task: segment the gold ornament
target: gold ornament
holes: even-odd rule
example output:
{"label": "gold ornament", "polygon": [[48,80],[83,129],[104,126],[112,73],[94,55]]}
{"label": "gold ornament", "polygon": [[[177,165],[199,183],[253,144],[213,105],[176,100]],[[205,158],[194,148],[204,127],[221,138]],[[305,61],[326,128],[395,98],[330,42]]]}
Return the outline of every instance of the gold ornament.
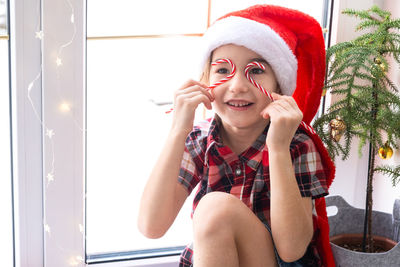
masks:
{"label": "gold ornament", "polygon": [[379,65],[383,63],[382,62],[379,58],[374,58],[374,60],[375,64]]}
{"label": "gold ornament", "polygon": [[341,137],[345,131],[346,127],[345,123],[339,115],[337,115],[336,118],[331,120],[329,124],[331,137],[335,142],[339,142],[339,141]]}
{"label": "gold ornament", "polygon": [[382,63],[380,64],[379,65],[379,66],[383,72],[386,72],[386,68],[384,64]]}
{"label": "gold ornament", "polygon": [[389,142],[386,142],[383,147],[380,147],[378,152],[380,157],[383,159],[389,159],[391,158],[393,154],[393,150],[388,143]]}
{"label": "gold ornament", "polygon": [[386,72],[386,68],[385,65],[380,58],[374,58],[374,62],[375,66],[380,68],[382,72]]}

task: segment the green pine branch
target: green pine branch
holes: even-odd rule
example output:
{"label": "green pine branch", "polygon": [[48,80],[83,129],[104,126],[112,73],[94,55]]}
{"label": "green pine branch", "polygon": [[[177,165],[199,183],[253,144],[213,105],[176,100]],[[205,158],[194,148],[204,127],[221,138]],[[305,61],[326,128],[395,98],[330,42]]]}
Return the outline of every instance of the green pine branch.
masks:
{"label": "green pine branch", "polygon": [[390,177],[391,178],[393,187],[395,187],[400,181],[400,166],[394,167],[396,168],[387,165],[383,165],[383,166],[375,168],[375,171],[379,172]]}
{"label": "green pine branch", "polygon": [[[354,138],[359,138],[359,154],[363,147],[369,143],[377,150],[387,142],[392,147],[397,148],[396,140],[400,140],[400,103],[399,90],[394,82],[389,79],[387,72],[390,68],[390,57],[400,63],[400,20],[391,18],[390,12],[382,10],[378,6],[374,6],[364,11],[344,10],[343,13],[357,18],[361,21],[357,26],[356,30],[368,30],[370,31],[350,41],[337,44],[327,49],[326,54],[327,75],[325,81],[325,89],[339,99],[329,107],[326,113],[316,119],[313,126],[326,146],[332,158],[339,156],[344,160],[348,158]],[[340,142],[334,141],[331,136],[330,122],[339,115],[347,125]],[[388,174],[397,171],[397,178],[400,166],[395,168],[376,169]]]}

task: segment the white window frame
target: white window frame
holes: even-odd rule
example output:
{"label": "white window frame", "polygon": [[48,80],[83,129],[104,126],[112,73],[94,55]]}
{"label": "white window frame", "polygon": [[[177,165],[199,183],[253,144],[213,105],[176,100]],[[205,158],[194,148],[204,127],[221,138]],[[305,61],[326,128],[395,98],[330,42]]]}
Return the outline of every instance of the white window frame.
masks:
{"label": "white window frame", "polygon": [[[42,204],[42,165],[41,150],[42,146],[41,127],[34,114],[30,110],[30,105],[26,97],[26,89],[29,83],[29,77],[35,77],[40,70],[40,43],[35,40],[31,29],[26,26],[35,24],[38,18],[31,11],[36,10],[39,0],[24,1],[10,0],[10,50],[11,58],[10,67],[11,77],[10,81],[12,102],[12,136],[13,158],[14,232],[15,266],[27,266],[31,264],[37,266],[43,266]],[[35,90],[31,93],[32,101],[36,106],[41,107],[41,96],[40,90]],[[38,79],[36,86],[40,88],[42,80]],[[41,116],[41,108],[40,108],[37,115]]]}
{"label": "white window frame", "polygon": [[[84,130],[85,120],[84,106],[85,100],[85,20],[86,1],[54,0],[49,1],[31,0],[10,0],[11,79],[13,115],[13,147],[15,234],[15,266],[85,266],[84,215],[84,186],[85,168],[84,146],[85,134]],[[72,43],[62,50],[62,56],[65,62],[60,69],[61,74],[57,76],[55,57],[61,46],[71,39],[71,29],[59,30],[71,25],[71,9],[74,9],[74,24],[76,28],[76,34]],[[57,110],[59,100],[58,88],[68,96],[73,105],[69,115]],[[48,183],[47,176],[54,161],[54,180]],[[43,32],[43,39],[34,38],[37,24]],[[50,138],[46,133],[46,129],[54,130],[55,135]],[[61,85],[56,84],[62,80]],[[52,151],[54,147],[54,158]],[[28,97],[28,90],[31,101]]]}

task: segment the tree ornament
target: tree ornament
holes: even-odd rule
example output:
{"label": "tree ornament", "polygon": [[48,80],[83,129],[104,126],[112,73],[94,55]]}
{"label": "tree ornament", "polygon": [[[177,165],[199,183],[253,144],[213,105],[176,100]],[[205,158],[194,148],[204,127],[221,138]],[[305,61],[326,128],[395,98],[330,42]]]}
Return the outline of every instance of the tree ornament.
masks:
{"label": "tree ornament", "polygon": [[386,72],[386,68],[385,65],[380,58],[374,58],[374,62],[375,66],[380,68],[382,72]]}
{"label": "tree ornament", "polygon": [[337,115],[336,118],[331,120],[329,124],[330,128],[330,133],[331,137],[335,142],[339,142],[339,141],[341,137],[345,131],[346,127],[345,123],[339,115]]}
{"label": "tree ornament", "polygon": [[384,64],[382,63],[380,64],[379,65],[379,66],[383,72],[386,72],[386,68]]}
{"label": "tree ornament", "polygon": [[379,65],[382,64],[382,63],[381,59],[377,58],[374,58],[374,60],[375,64]]}
{"label": "tree ornament", "polygon": [[393,154],[393,150],[388,143],[389,142],[386,142],[383,147],[380,147],[378,152],[380,157],[380,158],[385,159],[389,159],[391,158]]}

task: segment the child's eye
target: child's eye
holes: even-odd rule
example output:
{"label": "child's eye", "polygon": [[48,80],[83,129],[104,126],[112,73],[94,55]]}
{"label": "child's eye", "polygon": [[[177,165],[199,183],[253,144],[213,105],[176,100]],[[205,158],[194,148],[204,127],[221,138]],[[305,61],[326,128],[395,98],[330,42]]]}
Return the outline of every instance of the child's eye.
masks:
{"label": "child's eye", "polygon": [[226,68],[218,68],[216,71],[216,73],[221,74],[228,74],[229,72],[230,71]]}
{"label": "child's eye", "polygon": [[250,71],[251,74],[261,74],[265,72],[263,69],[259,68],[252,68]]}

